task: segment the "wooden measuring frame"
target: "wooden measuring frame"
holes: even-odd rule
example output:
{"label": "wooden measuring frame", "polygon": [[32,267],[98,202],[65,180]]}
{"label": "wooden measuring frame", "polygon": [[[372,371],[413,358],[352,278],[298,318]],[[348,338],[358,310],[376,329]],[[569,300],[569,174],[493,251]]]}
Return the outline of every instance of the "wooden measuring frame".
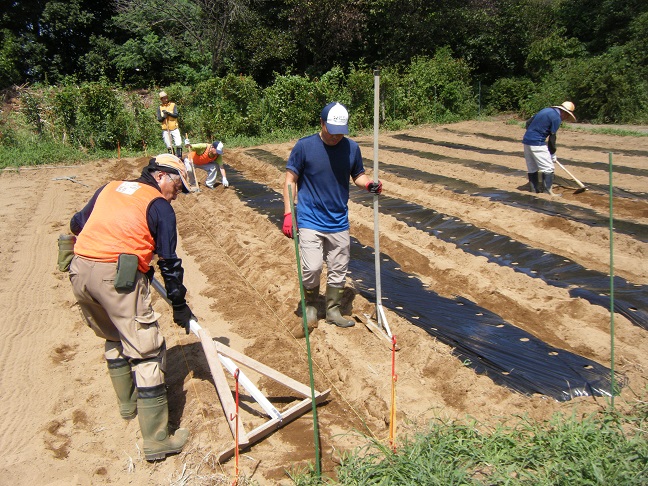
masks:
{"label": "wooden measuring frame", "polygon": [[[191,145],[187,143],[186,147],[188,147],[188,152],[186,158],[189,162],[189,164],[185,164],[188,173],[189,181],[191,188],[191,192],[200,192],[199,184],[197,178],[193,161],[189,155],[191,151],[190,149]],[[188,139],[187,133],[185,133],[185,141],[189,140]]]}
{"label": "wooden measuring frame", "polygon": [[[190,324],[190,330],[200,339],[224,413],[233,437],[236,438],[236,430],[238,421],[238,444],[239,450],[243,449],[265,437],[308,411],[312,406],[311,391],[309,387],[213,339],[207,330],[202,327],[193,319]],[[223,365],[233,376],[237,368],[234,361],[282,384],[303,398],[299,403],[282,412],[278,411],[239,369],[239,382],[250,394],[264,410],[270,419],[250,432],[246,432],[236,413],[236,405],[224,371]],[[233,456],[236,450],[236,445],[221,452],[217,457],[218,462],[223,462]],[[153,278],[151,284],[164,299],[168,301],[165,288],[157,279]],[[315,402],[319,404],[326,400],[330,392],[330,388],[323,392],[315,392]]]}

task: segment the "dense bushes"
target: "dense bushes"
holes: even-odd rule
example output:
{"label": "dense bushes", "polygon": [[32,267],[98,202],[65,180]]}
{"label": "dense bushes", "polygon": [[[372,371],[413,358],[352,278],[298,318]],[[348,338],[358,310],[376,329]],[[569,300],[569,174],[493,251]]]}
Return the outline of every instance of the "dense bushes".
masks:
{"label": "dense bushes", "polygon": [[[195,141],[224,140],[240,137],[262,137],[277,133],[305,133],[318,128],[320,110],[326,103],[336,100],[347,105],[351,113],[350,126],[354,132],[369,129],[373,126],[374,71],[364,66],[352,66],[346,71],[337,66],[319,78],[312,78],[287,74],[276,74],[273,84],[263,90],[251,77],[230,75],[199,82],[194,86],[172,85],[164,88],[179,107],[181,131]],[[158,90],[136,93],[112,87],[103,82],[77,84],[70,83],[57,87],[28,87],[20,91],[20,111],[11,122],[5,118],[3,144],[15,146],[37,137],[41,141],[55,142],[88,151],[115,150],[118,144],[125,150],[163,149],[159,126],[154,116],[158,101]],[[395,69],[385,69],[381,74],[384,79],[381,89],[381,115],[383,124],[390,126],[450,121],[474,116],[477,109],[471,87],[469,70],[463,62],[453,59],[448,50],[442,50],[433,58],[415,58],[402,75]],[[22,140],[17,130],[10,131],[9,126],[22,126]]]}
{"label": "dense bushes", "polygon": [[[231,74],[221,78],[211,78],[191,86],[176,84],[164,88],[180,108],[180,130],[193,141],[230,140],[245,138],[272,138],[279,134],[299,135],[317,130],[320,109],[329,101],[339,101],[349,106],[351,132],[369,130],[373,125],[374,101],[374,71],[365,65],[350,65],[347,70],[337,66],[318,78],[276,73],[273,84],[263,89],[251,77]],[[159,125],[155,117],[158,89],[130,92],[104,82],[67,83],[57,87],[26,86],[18,91],[20,109],[16,111],[5,110],[0,117],[0,145],[17,151],[36,142],[62,146],[62,154],[79,149],[86,156],[114,150],[118,147],[135,152],[164,150]],[[521,77],[500,79],[484,89],[487,114],[513,111],[526,118],[543,107],[569,99],[575,102],[579,121],[627,123],[648,121],[648,83],[630,61],[629,48],[612,49],[594,58],[580,57],[578,50],[568,50],[569,43],[534,49],[537,80]],[[441,48],[433,58],[416,57],[406,66],[394,66],[381,69],[380,104],[381,126],[390,129],[399,129],[409,125],[451,122],[476,116],[480,107],[474,91],[475,82],[468,66],[463,60],[454,58],[449,48]],[[543,65],[540,59],[550,58],[556,49],[571,56]]]}

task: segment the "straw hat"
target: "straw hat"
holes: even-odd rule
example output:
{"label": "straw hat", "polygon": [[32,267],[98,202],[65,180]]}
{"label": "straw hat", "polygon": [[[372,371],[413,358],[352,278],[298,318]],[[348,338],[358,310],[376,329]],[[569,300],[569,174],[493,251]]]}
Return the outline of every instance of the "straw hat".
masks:
{"label": "straw hat", "polygon": [[568,101],[566,101],[560,105],[556,106],[553,106],[553,108],[556,108],[561,110],[565,112],[571,116],[574,121],[576,121],[576,118],[573,112],[574,110],[575,112],[575,106],[572,102]]}

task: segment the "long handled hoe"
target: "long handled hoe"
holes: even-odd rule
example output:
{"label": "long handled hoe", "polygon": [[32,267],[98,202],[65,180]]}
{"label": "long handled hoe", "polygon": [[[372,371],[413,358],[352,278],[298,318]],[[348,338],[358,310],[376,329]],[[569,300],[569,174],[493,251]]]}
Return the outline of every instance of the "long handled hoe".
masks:
{"label": "long handled hoe", "polygon": [[579,187],[574,193],[574,194],[578,194],[586,191],[587,187],[579,180],[568,170],[557,160],[556,161],[559,167],[560,167],[576,182]]}

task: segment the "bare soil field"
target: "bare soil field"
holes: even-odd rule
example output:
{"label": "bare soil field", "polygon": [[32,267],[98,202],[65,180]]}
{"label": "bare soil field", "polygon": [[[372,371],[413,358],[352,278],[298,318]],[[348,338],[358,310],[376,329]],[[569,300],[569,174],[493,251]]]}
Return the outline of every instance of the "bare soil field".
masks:
{"label": "bare soil field", "polygon": [[[613,263],[619,289],[614,317],[614,370],[622,386],[615,406],[625,407],[646,396],[648,361],[647,301],[648,269],[648,138],[615,136],[563,129],[558,134],[558,159],[590,189],[576,195],[570,178],[557,167],[559,197],[528,192],[519,125],[493,119],[380,134],[379,175],[384,184],[379,225],[381,259],[386,267],[381,287],[388,322],[400,348],[396,353],[396,435],[397,441],[433,420],[476,420],[486,425],[511,421],[522,415],[543,421],[558,412],[579,417],[607,406],[606,381],[611,364],[609,288],[602,287]],[[103,344],[83,322],[66,275],[56,270],[57,237],[68,230],[69,218],[84,205],[98,187],[111,180],[137,178],[147,158],[105,160],[64,167],[29,167],[1,172],[0,214],[3,317],[0,347],[2,410],[0,417],[0,483],[16,485],[176,484],[192,485],[232,483],[234,459],[218,464],[215,458],[234,444],[200,340],[174,325],[166,302],[153,295],[168,348],[168,379],[171,426],[190,428],[190,440],[182,453],[155,464],[144,461],[138,422],[121,420],[103,356]],[[294,242],[281,233],[283,167],[294,143],[226,150],[224,157],[231,186],[181,196],[173,203],[178,217],[179,255],[183,260],[189,304],[200,323],[216,340],[308,386],[309,378],[305,339],[300,338],[299,288]],[[364,325],[365,314],[372,315],[374,219],[371,197],[353,189],[350,210],[354,254],[343,311],[357,321],[355,328],[339,329],[321,320],[310,336],[316,390],[332,390],[318,409],[323,474],[333,478],[341,456],[371,438],[388,443],[391,398],[391,348]],[[292,484],[287,472],[314,460],[313,421],[309,411],[243,451],[238,459],[242,477],[259,484]],[[280,411],[302,399],[286,387],[253,371],[247,375]],[[246,392],[241,391],[241,418],[248,432],[269,420]],[[614,237],[610,243],[608,154],[613,153]],[[367,172],[373,174],[373,136],[354,138],[361,144]],[[552,373],[562,367],[584,379],[576,383]]]}

